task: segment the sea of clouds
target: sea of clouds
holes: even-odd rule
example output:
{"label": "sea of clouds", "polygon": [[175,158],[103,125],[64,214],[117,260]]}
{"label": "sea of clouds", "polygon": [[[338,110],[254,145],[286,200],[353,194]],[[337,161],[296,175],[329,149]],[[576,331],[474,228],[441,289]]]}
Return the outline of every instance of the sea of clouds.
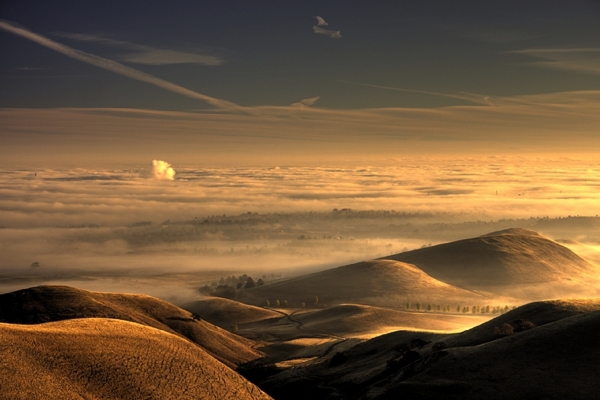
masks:
{"label": "sea of clouds", "polygon": [[[600,164],[585,160],[567,159],[489,158],[417,160],[384,166],[342,167],[265,167],[197,168],[170,165],[167,161],[155,160],[147,167],[112,170],[68,169],[0,170],[0,270],[4,284],[0,291],[26,286],[31,282],[59,280],[71,275],[84,287],[121,289],[126,280],[131,290],[160,295],[159,285],[138,281],[145,277],[202,271],[241,272],[261,273],[276,270],[296,273],[339,265],[439,242],[439,238],[382,235],[383,231],[398,222],[383,214],[372,220],[368,231],[360,230],[360,221],[345,223],[338,231],[326,232],[327,221],[320,221],[318,230],[289,217],[279,224],[271,222],[266,235],[226,229],[178,226],[177,222],[248,214],[266,215],[304,213],[330,213],[333,209],[386,210],[410,214],[427,219],[428,223],[452,223],[538,217],[596,216],[600,197]],[[341,240],[302,241],[289,239],[305,235],[308,239],[314,229],[320,237],[330,236]],[[362,236],[353,239],[347,236],[360,231]],[[194,282],[182,278],[186,285],[202,284]],[[14,277],[30,279],[15,283]],[[276,236],[277,229],[289,233]]]}

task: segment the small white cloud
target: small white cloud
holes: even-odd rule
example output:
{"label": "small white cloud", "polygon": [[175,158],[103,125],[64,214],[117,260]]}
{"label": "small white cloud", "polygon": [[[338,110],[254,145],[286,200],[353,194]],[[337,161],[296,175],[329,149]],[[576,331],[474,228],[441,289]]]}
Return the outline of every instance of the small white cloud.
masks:
{"label": "small white cloud", "polygon": [[153,160],[152,163],[153,164],[152,175],[155,179],[160,180],[173,180],[176,173],[169,163],[161,160]]}
{"label": "small white cloud", "polygon": [[317,25],[320,26],[328,26],[328,24],[322,17],[318,16],[314,17],[317,19],[318,23]]}
{"label": "small white cloud", "polygon": [[313,26],[313,29],[314,33],[319,34],[329,35],[330,37],[335,39],[342,38],[340,31],[336,31],[328,30],[321,28],[317,26]]}

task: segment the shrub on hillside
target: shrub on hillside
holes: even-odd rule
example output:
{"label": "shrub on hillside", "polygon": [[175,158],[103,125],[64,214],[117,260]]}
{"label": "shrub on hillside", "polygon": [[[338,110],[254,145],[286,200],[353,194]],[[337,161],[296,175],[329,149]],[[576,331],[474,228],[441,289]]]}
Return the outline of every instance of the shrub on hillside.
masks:
{"label": "shrub on hillside", "polygon": [[514,333],[514,329],[511,324],[505,323],[502,324],[494,327],[494,335],[498,337],[503,337],[512,335]]}

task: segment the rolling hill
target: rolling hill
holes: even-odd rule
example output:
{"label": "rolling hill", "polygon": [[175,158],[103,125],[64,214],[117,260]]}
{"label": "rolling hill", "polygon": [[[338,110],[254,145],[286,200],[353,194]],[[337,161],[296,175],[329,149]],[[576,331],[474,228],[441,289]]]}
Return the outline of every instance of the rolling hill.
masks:
{"label": "rolling hill", "polygon": [[302,323],[302,327],[305,331],[320,332],[345,336],[351,336],[358,333],[370,333],[375,334],[395,330],[411,330],[447,332],[460,331],[489,320],[489,316],[444,314],[440,313],[411,312],[401,311],[370,306],[351,304],[335,305],[322,310],[311,311],[293,315],[294,319]]}
{"label": "rolling hill", "polygon": [[[335,355],[331,354],[317,362],[313,362],[292,370],[287,369],[256,382],[275,398],[290,393],[312,398],[379,399],[409,398],[414,399],[470,399],[489,398],[493,399],[516,398],[578,399],[597,398],[600,387],[595,377],[597,360],[600,355],[597,330],[600,325],[600,299],[569,299],[538,302],[527,304],[464,332],[450,335],[427,332],[397,331],[371,339]],[[515,330],[500,332],[495,328],[509,323]]]}
{"label": "rolling hill", "polygon": [[110,318],[134,322],[152,327],[184,337],[195,343],[219,360],[232,367],[260,357],[263,354],[253,348],[253,342],[194,317],[191,313],[162,300],[147,295],[93,292],[66,286],[40,286],[0,295],[0,322],[22,324],[33,324],[79,318]]}
{"label": "rolling hill", "polygon": [[393,260],[371,260],[327,270],[247,290],[242,293],[239,300],[246,303],[261,305],[267,300],[271,302],[287,300],[291,306],[298,306],[302,302],[309,305],[314,303],[317,296],[319,304],[330,304],[351,303],[388,307],[397,307],[404,304],[408,300],[415,302],[439,302],[444,303],[454,301],[474,301],[484,299],[482,295],[450,285],[435,279],[413,265]]}
{"label": "rolling hill", "polygon": [[249,399],[270,399],[262,391],[190,341],[164,331],[135,323],[112,319],[85,318],[31,325],[21,325],[0,323],[0,397],[6,399],[40,400],[88,399]]}
{"label": "rolling hill", "polygon": [[597,398],[600,391],[600,382],[597,378],[597,365],[600,354],[596,332],[600,322],[600,310],[570,317],[478,346],[452,348],[431,357],[420,365],[415,365],[413,371],[405,370],[407,379],[403,381],[402,373],[379,384],[385,388],[382,393],[372,387],[373,399],[411,398],[416,399],[452,399],[456,398],[467,399],[527,399],[532,398],[555,399],[586,399]]}
{"label": "rolling hill", "polygon": [[[438,245],[406,252],[384,258],[413,264],[435,278],[456,286],[474,290],[494,291],[506,293],[512,286],[533,285],[556,283],[565,285],[565,290],[561,291],[559,286],[553,288],[548,297],[557,297],[569,295],[568,291],[587,286],[591,282],[597,282],[599,272],[597,268],[565,247],[533,231],[525,229],[508,229],[477,237]],[[522,288],[510,293],[523,299]]]}
{"label": "rolling hill", "polygon": [[272,318],[281,318],[281,314],[271,310],[242,303],[232,300],[216,297],[199,300],[185,304],[181,307],[197,315],[201,318],[217,326],[228,329],[234,324],[241,324],[259,321]]}

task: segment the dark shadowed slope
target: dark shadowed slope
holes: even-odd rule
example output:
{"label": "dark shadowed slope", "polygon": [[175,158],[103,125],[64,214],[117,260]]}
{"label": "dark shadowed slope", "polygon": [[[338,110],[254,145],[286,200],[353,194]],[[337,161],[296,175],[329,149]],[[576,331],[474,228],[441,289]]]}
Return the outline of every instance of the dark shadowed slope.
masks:
{"label": "dark shadowed slope", "polygon": [[600,299],[560,299],[534,302],[526,304],[518,308],[475,327],[464,332],[459,335],[454,335],[445,341],[447,345],[452,347],[461,346],[473,346],[488,342],[499,338],[497,328],[504,324],[510,324],[517,332],[524,327],[526,328],[531,326],[535,327],[558,321],[573,316],[600,310]]}
{"label": "dark shadowed slope", "polygon": [[380,306],[396,307],[404,304],[408,300],[415,302],[439,302],[462,301],[483,299],[481,295],[449,285],[433,278],[412,265],[392,260],[371,260],[315,273],[284,281],[247,290],[243,294],[240,301],[262,305],[268,300],[272,303],[276,300],[287,300],[290,305],[298,305],[301,301],[309,305],[314,304],[316,296],[320,304],[329,304],[352,303]]}
{"label": "dark shadowed slope", "polygon": [[86,318],[32,325],[0,324],[0,398],[29,400],[46,399],[174,399],[268,399],[269,397],[252,384],[187,340],[164,331],[134,323],[110,319]]}
{"label": "dark shadowed slope", "polygon": [[241,324],[273,318],[282,318],[281,314],[271,310],[242,303],[224,298],[215,297],[195,301],[181,306],[185,309],[197,315],[201,318],[213,324],[227,329],[234,324]]}
{"label": "dark shadowed slope", "polygon": [[183,336],[200,346],[221,361],[231,366],[235,366],[260,357],[261,353],[252,348],[253,342],[228,332],[205,321],[194,319],[191,313],[162,300],[145,295],[92,292],[65,286],[41,286],[0,295],[0,322],[30,324],[78,318],[112,318],[139,323]]}
{"label": "dark shadowed slope", "polygon": [[452,348],[422,362],[423,371],[403,382],[400,374],[385,383],[386,391],[372,398],[383,399],[409,398],[414,399],[483,399],[597,399],[600,392],[600,381],[598,377],[598,361],[600,357],[600,332],[600,310],[570,317],[478,346]]}
{"label": "dark shadowed slope", "polygon": [[457,241],[402,253],[384,258],[414,264],[435,278],[454,285],[474,290],[489,290],[512,285],[538,284],[551,282],[585,284],[591,279],[596,281],[598,269],[565,247],[535,232],[524,229],[509,229],[474,238]]}
{"label": "dark shadowed slope", "polygon": [[[408,398],[413,399],[444,398],[455,399],[500,398],[513,399],[546,398],[551,399],[574,398],[595,398],[594,387],[584,384],[586,380],[597,382],[594,376],[600,351],[600,299],[582,300],[557,300],[531,303],[518,308],[463,333],[448,335],[419,332],[399,331],[377,337],[359,344],[336,356],[293,371],[287,370],[265,379],[259,385],[276,398],[289,391],[315,398],[376,399]],[[509,332],[496,330],[504,324],[510,324]],[[535,395],[535,390],[539,390],[540,396]]]}

